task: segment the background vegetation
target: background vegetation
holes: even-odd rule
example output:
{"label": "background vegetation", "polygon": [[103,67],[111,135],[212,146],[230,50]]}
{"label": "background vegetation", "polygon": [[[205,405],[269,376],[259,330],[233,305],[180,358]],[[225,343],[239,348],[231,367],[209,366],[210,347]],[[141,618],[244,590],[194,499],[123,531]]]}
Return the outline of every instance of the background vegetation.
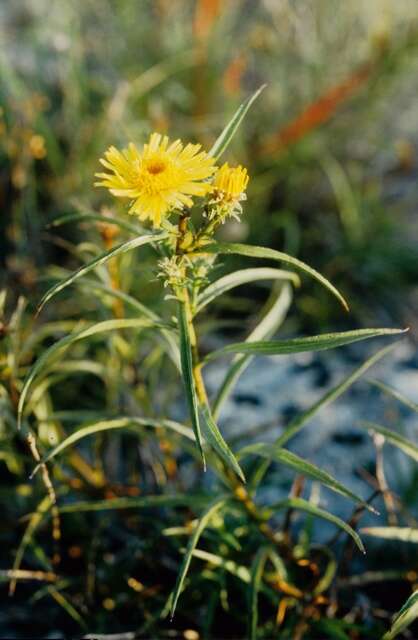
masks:
{"label": "background vegetation", "polygon": [[[133,433],[120,430],[103,431],[56,457],[46,474],[27,480],[37,456],[85,425],[134,415],[184,417],[181,388],[160,344],[145,331],[121,331],[74,344],[64,357],[51,362],[38,379],[26,411],[28,429],[36,430],[37,444],[27,440],[29,431],[16,431],[16,408],[23,381],[34,362],[58,339],[82,328],[86,322],[138,318],[137,299],[157,314],[165,307],[163,287],[157,285],[149,251],[126,254],[66,290],[35,319],[34,311],[48,285],[131,235],[129,229],[104,224],[93,217],[116,215],[121,222],[134,222],[104,193],[91,187],[99,159],[107,145],[143,140],[153,130],[211,145],[240,102],[262,82],[268,85],[227,152],[229,160],[247,165],[251,178],[243,223],[225,226],[223,239],[279,248],[306,261],[337,284],[351,303],[352,315],[346,316],[317,284],[304,280],[283,329],[287,335],[382,325],[410,327],[412,355],[418,307],[417,156],[418,11],[415,0],[291,2],[282,1],[92,0],[58,3],[24,0],[1,4],[0,97],[1,283],[7,293],[1,299],[0,349],[1,563],[5,597],[12,577],[18,580],[13,598],[4,598],[0,618],[2,637],[68,637],[135,630],[138,637],[248,637],[247,598],[259,598],[258,637],[379,638],[390,625],[391,616],[405,602],[416,582],[416,520],[417,473],[413,471],[402,496],[374,498],[388,525],[409,528],[409,542],[385,543],[383,564],[377,552],[360,561],[342,535],[333,541],[335,557],[326,560],[321,550],[281,579],[287,585],[311,585],[311,593],[325,575],[315,599],[306,600],[284,585],[277,587],[278,560],[259,556],[260,541],[255,530],[239,513],[216,519],[206,531],[173,622],[161,616],[178,574],[186,538],[218,485],[212,474],[203,475],[192,449],[180,435],[138,424]],[[266,288],[252,285],[221,299],[200,326],[206,348],[226,336],[238,338],[255,325],[266,298]],[[310,520],[294,522],[294,512],[277,523],[300,544],[302,561],[311,545]],[[260,588],[257,570],[265,561],[273,580]],[[383,492],[378,460],[372,474],[377,492]],[[407,400],[391,397],[389,416]],[[55,491],[61,515],[51,508]],[[243,265],[239,258],[232,258],[227,267]],[[416,448],[406,452],[416,460]]]}

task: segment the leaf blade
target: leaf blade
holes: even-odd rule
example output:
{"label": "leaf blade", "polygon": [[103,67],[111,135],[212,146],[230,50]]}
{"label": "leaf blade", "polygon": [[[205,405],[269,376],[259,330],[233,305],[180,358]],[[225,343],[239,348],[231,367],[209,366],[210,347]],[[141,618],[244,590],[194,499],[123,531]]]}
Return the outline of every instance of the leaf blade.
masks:
{"label": "leaf blade", "polygon": [[253,103],[264,89],[267,86],[264,84],[258,89],[241,104],[231,119],[221,133],[208,153],[209,156],[213,156],[217,159],[225,152],[242,121]]}
{"label": "leaf blade", "polygon": [[205,437],[205,439],[225,462],[238,476],[245,484],[245,476],[235,456],[224,439],[218,427],[211,414],[208,406],[200,406],[204,418],[203,425],[203,430]]}
{"label": "leaf blade", "polygon": [[299,260],[282,252],[269,248],[265,248],[257,246],[234,243],[214,243],[204,247],[204,252],[219,254],[234,254],[257,258],[268,259],[289,264],[301,271],[306,273],[319,282],[333,294],[339,301],[347,312],[349,308],[345,299],[332,283],[310,266]]}

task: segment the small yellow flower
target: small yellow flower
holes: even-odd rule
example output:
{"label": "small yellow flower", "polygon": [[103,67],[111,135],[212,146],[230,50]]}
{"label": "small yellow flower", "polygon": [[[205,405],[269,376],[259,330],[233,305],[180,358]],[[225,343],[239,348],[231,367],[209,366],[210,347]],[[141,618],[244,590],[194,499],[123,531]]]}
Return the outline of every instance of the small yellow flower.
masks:
{"label": "small yellow flower", "polygon": [[234,168],[225,163],[217,172],[214,178],[213,185],[213,190],[225,201],[237,201],[244,199],[245,191],[248,183],[249,177],[246,169],[240,165]]}
{"label": "small yellow flower", "polygon": [[159,227],[163,218],[172,210],[192,206],[193,202],[191,196],[204,196],[211,191],[211,184],[203,182],[216,171],[215,160],[202,151],[200,145],[188,144],[185,147],[179,139],[169,144],[169,138],[153,132],[148,143],[144,145],[141,152],[131,143],[127,148],[121,151],[112,146],[105,152],[105,158],[99,161],[112,173],[97,173],[95,176],[102,179],[94,185],[107,187],[114,196],[133,200],[128,213],[138,215],[140,220],[150,219],[155,227]]}

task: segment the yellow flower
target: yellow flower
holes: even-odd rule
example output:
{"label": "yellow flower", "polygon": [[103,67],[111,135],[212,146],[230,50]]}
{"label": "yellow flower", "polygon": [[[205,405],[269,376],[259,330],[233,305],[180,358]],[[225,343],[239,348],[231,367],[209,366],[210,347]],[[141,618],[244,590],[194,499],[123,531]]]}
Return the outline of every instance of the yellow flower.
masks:
{"label": "yellow flower", "polygon": [[169,144],[169,138],[153,132],[148,143],[139,151],[133,143],[121,152],[112,146],[105,152],[105,158],[100,161],[111,173],[97,173],[95,176],[102,179],[94,185],[107,187],[114,196],[133,200],[128,213],[138,215],[140,220],[150,219],[155,227],[159,227],[163,218],[172,210],[192,206],[193,202],[191,196],[204,196],[211,191],[211,185],[202,181],[213,175],[216,169],[214,159],[201,150],[201,145],[187,144],[185,147],[179,139]]}
{"label": "yellow flower", "polygon": [[249,177],[246,169],[240,165],[234,168],[230,167],[226,162],[217,172],[214,178],[213,185],[214,191],[218,193],[221,198],[226,201],[238,201],[244,198],[244,194],[248,183]]}

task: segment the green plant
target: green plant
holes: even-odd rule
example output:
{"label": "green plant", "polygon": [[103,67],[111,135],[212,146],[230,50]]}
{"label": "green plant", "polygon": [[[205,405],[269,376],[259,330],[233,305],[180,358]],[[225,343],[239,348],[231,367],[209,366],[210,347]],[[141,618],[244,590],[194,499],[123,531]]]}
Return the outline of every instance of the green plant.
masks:
{"label": "green plant", "polygon": [[[141,628],[141,635],[158,628],[159,620],[174,615],[182,590],[187,595],[189,583],[209,585],[205,633],[210,635],[218,600],[227,608],[228,600],[244,594],[248,599],[247,637],[270,637],[277,625],[282,626],[284,637],[300,637],[307,632],[328,633],[333,637],[346,637],[353,625],[327,613],[327,594],[344,560],[329,546],[315,544],[309,532],[312,518],[329,520],[363,552],[363,544],[353,525],[318,506],[314,490],[307,499],[302,497],[305,477],[353,501],[361,511],[375,508],[321,468],[289,451],[285,445],[319,410],[336,399],[393,347],[382,348],[289,424],[273,445],[260,442],[232,450],[217,424],[221,408],[243,370],[256,354],[275,355],[330,349],[366,339],[403,333],[396,329],[365,329],[290,339],[274,339],[292,300],[292,288],[300,285],[296,272],[264,267],[245,268],[214,279],[217,257],[230,254],[278,262],[316,279],[347,309],[347,303],[337,289],[313,268],[283,252],[250,245],[216,242],[214,233],[228,218],[241,216],[247,177],[243,168],[215,167],[256,96],[243,103],[207,155],[197,149],[173,147],[176,153],[186,153],[189,164],[195,157],[206,168],[197,188],[179,174],[165,176],[171,169],[168,143],[155,137],[149,148],[155,156],[111,153],[104,164],[112,173],[101,177],[117,196],[141,197],[144,186],[141,170],[158,177],[157,194],[151,190],[133,211],[150,218],[158,230],[150,234],[136,223],[90,213],[73,215],[57,221],[56,225],[72,221],[98,222],[108,250],[98,255],[96,247],[84,247],[95,256],[49,289],[42,299],[39,311],[57,294],[73,284],[95,291],[102,301],[104,316],[99,322],[81,319],[71,332],[42,351],[21,382],[16,372],[19,400],[17,409],[19,433],[34,435],[34,419],[38,419],[39,404],[58,375],[85,368],[105,381],[108,414],[82,424],[69,435],[56,431],[57,445],[45,450],[33,472],[46,472],[47,465],[68,449],[73,452],[70,464],[98,492],[108,483],[103,470],[76,456],[71,446],[89,436],[106,437],[127,429],[146,442],[153,431],[170,459],[173,447],[179,447],[214,474],[210,488],[201,492],[164,491],[137,497],[118,497],[63,504],[62,514],[126,509],[189,508],[200,515],[163,531],[166,537],[190,535],[174,589],[167,603],[157,601]],[[245,341],[231,344],[200,357],[200,313],[215,299],[234,287],[259,280],[273,281],[269,308]],[[132,284],[133,252],[145,246],[158,256],[158,274],[168,295],[161,301],[162,313],[157,313],[124,289]],[[184,386],[191,428],[159,413],[161,403],[171,410],[172,398],[164,404],[156,400],[162,384],[152,377],[152,370],[164,371],[164,362],[170,362],[168,378],[180,374]],[[260,505],[255,495],[273,461],[296,474],[291,495],[275,504]],[[107,335],[111,366],[82,356],[72,364],[61,359],[68,348],[103,340]],[[211,361],[234,354],[234,359],[213,400],[208,398],[202,371]],[[56,499],[50,492],[30,519],[14,569],[16,578],[24,550]],[[148,373],[142,384],[149,387],[145,398],[129,381],[140,350]],[[69,417],[74,425],[84,419],[82,405],[65,416],[58,411],[42,417],[47,423],[58,424]],[[75,621],[86,625],[75,607],[60,594],[66,584],[48,587]],[[299,532],[293,521],[297,512],[307,514],[305,527]],[[134,236],[115,246],[116,229]],[[204,570],[189,574],[193,559],[204,561]],[[391,436],[394,444],[413,451],[403,438]],[[60,469],[64,495],[72,488]],[[200,206],[191,206],[189,194],[202,198]],[[271,614],[260,616],[260,599]],[[127,339],[127,332],[136,331],[140,341]],[[205,535],[209,551],[198,547]],[[154,196],[165,197],[162,205]],[[90,279],[95,269],[99,279]]]}

